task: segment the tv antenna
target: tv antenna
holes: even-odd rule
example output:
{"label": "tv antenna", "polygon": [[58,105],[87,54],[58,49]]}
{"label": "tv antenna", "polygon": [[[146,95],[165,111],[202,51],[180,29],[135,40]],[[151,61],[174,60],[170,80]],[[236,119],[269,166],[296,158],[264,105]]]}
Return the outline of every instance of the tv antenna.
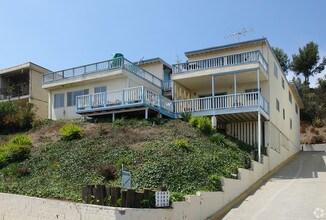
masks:
{"label": "tv antenna", "polygon": [[254,31],[253,30],[251,27],[250,29],[242,28],[240,31],[230,34],[224,36],[225,39],[228,39],[236,37],[238,40],[239,41],[240,41],[240,37],[245,36],[247,36],[245,35],[249,33]]}

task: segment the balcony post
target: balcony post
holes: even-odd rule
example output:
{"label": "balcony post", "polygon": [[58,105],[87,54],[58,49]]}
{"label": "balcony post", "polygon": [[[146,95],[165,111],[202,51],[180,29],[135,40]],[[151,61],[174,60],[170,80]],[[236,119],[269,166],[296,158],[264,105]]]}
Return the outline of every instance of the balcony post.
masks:
{"label": "balcony post", "polygon": [[258,162],[261,163],[261,114],[259,110],[258,112],[258,127],[257,125],[258,129],[257,127],[258,131],[257,133],[258,147]]}
{"label": "balcony post", "polygon": [[236,73],[234,73],[234,103],[233,103],[236,110],[237,106],[237,100],[236,102],[237,94],[236,95],[237,91],[236,78]]}
{"label": "balcony post", "polygon": [[260,98],[260,72],[258,67],[257,72],[257,94],[258,92],[257,96],[257,100],[258,104],[257,102],[258,110],[259,112],[260,110],[260,102],[261,104],[260,100],[261,96]]}
{"label": "balcony post", "polygon": [[215,93],[215,77],[216,76],[212,75],[212,109],[215,109],[215,103],[214,105],[215,99],[214,100]]}

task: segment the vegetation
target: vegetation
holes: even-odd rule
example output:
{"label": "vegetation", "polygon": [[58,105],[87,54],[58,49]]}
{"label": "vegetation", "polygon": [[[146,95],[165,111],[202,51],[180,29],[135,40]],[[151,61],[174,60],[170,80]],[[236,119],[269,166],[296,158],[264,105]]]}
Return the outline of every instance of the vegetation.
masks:
{"label": "vegetation", "polygon": [[78,126],[79,125],[71,124],[65,124],[60,130],[60,134],[62,139],[65,140],[70,140],[79,139],[83,137],[84,133],[83,129]]}
{"label": "vegetation", "polygon": [[324,57],[321,62],[320,64],[319,62],[320,60],[318,48],[318,44],[314,42],[308,42],[303,48],[299,48],[299,53],[297,54],[293,54],[292,57],[292,62],[290,66],[291,70],[297,75],[303,74],[304,78],[305,78],[304,82],[306,85],[309,84],[309,77],[314,75],[323,71],[326,64],[326,58]]}
{"label": "vegetation", "polygon": [[283,74],[287,74],[287,73],[290,67],[290,59],[289,59],[287,54],[283,51],[283,49],[276,47],[274,49],[273,47],[274,54],[275,52],[276,57],[279,62],[283,72],[285,73]]}
{"label": "vegetation", "polygon": [[0,122],[1,126],[0,133],[4,134],[9,133],[11,133],[21,131],[25,131],[31,128],[32,127],[32,123],[35,118],[35,112],[36,110],[33,104],[29,103],[26,106],[20,107],[9,101],[7,102],[0,102]]}
{"label": "vegetation", "polygon": [[[246,168],[250,167],[250,153],[253,149],[249,146],[226,136],[222,142],[211,141],[208,135],[200,131],[207,131],[202,124],[209,124],[207,120],[199,117],[195,121],[196,129],[189,124],[180,120],[161,120],[159,125],[152,121],[129,119],[120,119],[113,123],[100,123],[78,122],[80,128],[84,131],[81,139],[62,140],[59,130],[65,123],[69,125],[73,122],[47,122],[30,131],[28,135],[33,138],[33,148],[30,144],[31,153],[25,154],[17,160],[12,160],[0,169],[0,192],[14,193],[38,197],[53,198],[76,201],[81,201],[81,188],[88,184],[122,185],[120,174],[122,162],[125,170],[132,172],[132,184],[136,189],[150,188],[155,189],[164,186],[172,193],[171,201],[181,201],[185,194],[192,194],[199,190],[221,190],[220,180],[222,176],[231,178],[237,175],[237,168],[241,167]],[[20,145],[30,143],[25,137],[16,137],[6,143],[9,145],[13,144]],[[151,201],[143,201],[144,205]],[[0,153],[0,160],[4,155]]]}

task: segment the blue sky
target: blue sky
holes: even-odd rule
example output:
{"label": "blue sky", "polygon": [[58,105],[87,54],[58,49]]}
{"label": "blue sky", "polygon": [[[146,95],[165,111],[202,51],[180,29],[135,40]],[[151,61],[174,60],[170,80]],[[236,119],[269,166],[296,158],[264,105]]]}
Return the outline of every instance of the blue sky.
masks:
{"label": "blue sky", "polygon": [[147,58],[160,57],[172,64],[176,62],[176,55],[180,56],[181,60],[185,62],[184,52],[187,51],[237,42],[237,38],[225,39],[226,35],[236,32],[244,28],[255,30],[240,39],[245,40],[267,37],[271,45],[282,48],[290,56],[310,41],[318,42],[321,56],[326,56],[326,32],[324,11],[326,7],[326,0],[245,0],[230,0],[226,1],[210,0],[137,0],[110,0],[78,1],[58,0],[54,1],[46,0],[0,0],[0,48],[1,52],[0,69],[30,61],[50,69],[54,71],[108,59],[116,52],[122,52],[128,60],[136,61],[143,57]]}

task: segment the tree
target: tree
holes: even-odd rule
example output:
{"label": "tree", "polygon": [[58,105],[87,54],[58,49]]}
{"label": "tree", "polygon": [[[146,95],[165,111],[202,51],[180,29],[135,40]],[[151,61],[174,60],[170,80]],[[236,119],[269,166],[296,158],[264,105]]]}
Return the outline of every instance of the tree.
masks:
{"label": "tree", "polygon": [[314,75],[323,71],[326,64],[326,58],[324,57],[321,63],[318,64],[318,63],[320,59],[319,55],[318,46],[317,44],[313,42],[308,42],[303,48],[299,48],[299,54],[293,54],[292,57],[292,63],[290,64],[290,68],[297,76],[301,74],[303,74],[304,78],[305,78],[304,82],[305,84],[309,84],[309,77]]}
{"label": "tree", "polygon": [[276,57],[279,62],[282,69],[285,75],[286,75],[289,69],[290,65],[290,61],[287,54],[283,51],[283,49],[276,47],[274,49],[273,47],[274,54],[275,52]]}

